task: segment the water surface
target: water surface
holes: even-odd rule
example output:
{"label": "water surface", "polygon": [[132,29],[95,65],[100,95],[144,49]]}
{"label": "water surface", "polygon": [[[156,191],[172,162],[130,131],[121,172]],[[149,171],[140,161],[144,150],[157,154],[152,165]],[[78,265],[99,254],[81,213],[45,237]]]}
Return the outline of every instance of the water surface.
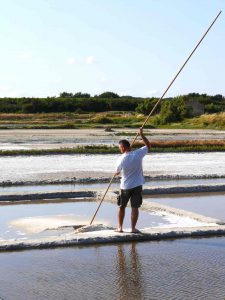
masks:
{"label": "water surface", "polygon": [[[94,202],[69,202],[65,203],[28,204],[6,205],[0,206],[0,240],[6,240],[14,238],[23,239],[34,236],[39,232],[38,236],[45,236],[47,232],[43,232],[44,230],[57,228],[63,226],[69,226],[81,224],[89,224],[92,217],[97,207],[98,203]],[[103,203],[95,220],[97,224],[102,223],[109,226],[116,227],[117,223],[117,206],[110,203]],[[140,217],[138,223],[139,228],[163,225],[170,225],[170,220],[162,216],[140,211]],[[130,220],[131,210],[128,206],[126,210],[126,214],[124,222],[124,226],[125,230],[130,230]],[[48,232],[48,235],[54,236],[67,233],[64,231],[57,230],[59,231],[54,231]]]}
{"label": "water surface", "polygon": [[224,258],[225,244],[225,238],[210,238],[208,239],[190,239],[170,241],[141,243],[129,243],[115,245],[53,249],[49,250],[38,250],[4,253],[0,254],[1,275],[0,280],[0,297],[7,300],[24,300],[24,294],[28,300],[45,299],[52,300],[95,299],[123,300],[128,299],[149,299],[154,300],[163,299],[168,300],[175,299],[196,300],[202,299],[206,300],[225,299],[225,287],[224,283],[225,273],[225,262]]}
{"label": "water surface", "polygon": [[169,206],[186,210],[205,215],[206,216],[219,219],[225,221],[225,192],[220,192],[222,193],[218,193],[212,194],[214,193],[204,194],[189,194],[179,195],[162,196],[156,197],[154,196],[145,198],[145,200],[148,199],[151,201],[156,202],[161,204],[165,204]]}

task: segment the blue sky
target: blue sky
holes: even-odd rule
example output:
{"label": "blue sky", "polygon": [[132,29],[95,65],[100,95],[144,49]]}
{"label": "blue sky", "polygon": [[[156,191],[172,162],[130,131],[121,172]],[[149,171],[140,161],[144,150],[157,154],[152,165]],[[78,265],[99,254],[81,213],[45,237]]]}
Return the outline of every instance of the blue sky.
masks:
{"label": "blue sky", "polygon": [[80,91],[98,94],[104,91],[113,91],[123,95],[128,95],[148,97],[153,96],[160,96],[171,79],[215,16],[220,10],[224,11],[204,41],[167,95],[171,96],[193,92],[225,95],[225,0],[63,0],[11,0],[5,1],[1,0],[0,35],[1,39],[0,56],[0,97],[11,97],[32,96],[37,97],[58,95],[61,91],[76,92]]}

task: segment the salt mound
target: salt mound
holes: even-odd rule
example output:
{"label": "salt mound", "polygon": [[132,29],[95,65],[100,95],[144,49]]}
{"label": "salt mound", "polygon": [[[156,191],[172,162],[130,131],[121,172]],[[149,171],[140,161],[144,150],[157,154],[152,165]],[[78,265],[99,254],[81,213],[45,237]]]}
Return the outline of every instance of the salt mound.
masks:
{"label": "salt mound", "polygon": [[115,228],[111,227],[101,224],[94,224],[92,225],[87,225],[77,229],[76,232],[82,233],[85,232],[102,231],[103,230],[112,230]]}
{"label": "salt mound", "polygon": [[46,215],[48,216],[38,216],[21,218],[10,221],[9,225],[24,232],[28,234],[34,234],[39,233],[46,230],[55,230],[63,228],[72,227],[74,223],[75,224],[82,226],[83,223],[84,225],[86,220],[84,220],[78,216],[72,215],[56,215],[50,216]]}

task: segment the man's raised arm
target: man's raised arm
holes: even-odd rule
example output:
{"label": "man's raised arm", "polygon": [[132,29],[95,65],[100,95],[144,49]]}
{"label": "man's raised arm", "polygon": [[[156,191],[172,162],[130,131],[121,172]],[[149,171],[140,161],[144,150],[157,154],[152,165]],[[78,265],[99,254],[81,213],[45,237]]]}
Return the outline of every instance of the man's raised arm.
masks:
{"label": "man's raised arm", "polygon": [[145,137],[145,136],[143,132],[143,130],[141,127],[139,130],[139,133],[144,143],[148,148],[149,150],[151,147],[149,140]]}

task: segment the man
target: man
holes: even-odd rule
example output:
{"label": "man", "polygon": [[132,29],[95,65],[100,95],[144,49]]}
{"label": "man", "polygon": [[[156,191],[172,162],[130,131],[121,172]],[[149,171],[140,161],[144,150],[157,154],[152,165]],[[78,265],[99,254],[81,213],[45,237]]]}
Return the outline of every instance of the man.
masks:
{"label": "man", "polygon": [[139,212],[139,208],[142,203],[142,185],[144,184],[144,180],[142,164],[143,157],[147,154],[150,147],[150,143],[148,139],[144,136],[142,128],[139,128],[139,133],[145,145],[138,150],[132,151],[130,144],[127,140],[121,140],[119,143],[119,149],[122,154],[117,161],[116,175],[122,174],[121,182],[120,186],[121,190],[120,194],[118,197],[118,204],[119,208],[118,213],[118,225],[117,232],[123,232],[123,223],[125,215],[125,209],[129,200],[130,200],[131,204],[131,233],[136,233],[140,232],[136,229],[136,225],[138,218]]}

